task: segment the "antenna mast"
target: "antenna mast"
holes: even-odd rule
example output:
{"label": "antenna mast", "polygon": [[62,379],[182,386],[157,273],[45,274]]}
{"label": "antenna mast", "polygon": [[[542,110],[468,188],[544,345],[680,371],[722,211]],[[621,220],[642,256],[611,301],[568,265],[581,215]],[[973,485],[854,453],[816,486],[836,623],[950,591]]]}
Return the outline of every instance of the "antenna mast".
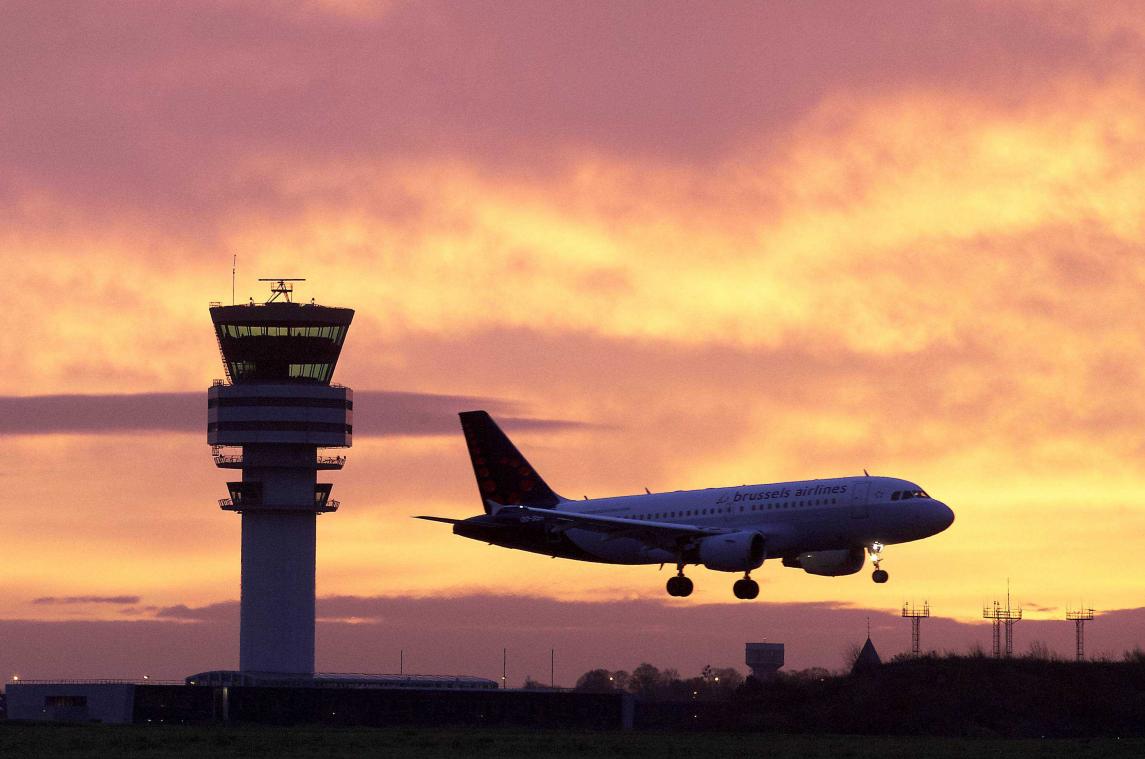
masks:
{"label": "antenna mast", "polygon": [[985,606],[983,612],[983,618],[992,620],[993,626],[993,658],[1002,658],[1002,633],[1004,628],[1005,648],[1005,658],[1011,658],[1013,651],[1013,625],[1022,619],[1022,610],[1020,604],[1015,608],[1011,605],[1009,586],[1008,582],[1006,607],[1002,606],[1000,601],[994,601],[992,605]]}

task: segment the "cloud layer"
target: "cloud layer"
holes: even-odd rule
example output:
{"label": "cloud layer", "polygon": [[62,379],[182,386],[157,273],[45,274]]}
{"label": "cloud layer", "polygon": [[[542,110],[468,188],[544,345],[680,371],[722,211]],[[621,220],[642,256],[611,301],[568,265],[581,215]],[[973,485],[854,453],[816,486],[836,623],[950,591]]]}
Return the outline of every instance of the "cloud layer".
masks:
{"label": "cloud layer", "polygon": [[128,605],[135,604],[141,601],[140,596],[122,595],[114,596],[65,596],[61,597],[51,596],[39,597],[32,600],[34,605],[77,605],[100,604]]}
{"label": "cloud layer", "polygon": [[[18,435],[73,434],[114,434],[159,432],[180,433],[206,433],[205,397],[203,393],[141,393],[118,395],[68,395],[0,397],[0,434]],[[513,404],[493,399],[400,392],[368,391],[355,394],[355,436],[414,436],[458,434],[456,415],[460,411],[484,408],[496,413],[513,409]],[[576,426],[574,422],[548,419],[501,416],[508,429],[557,429]]]}

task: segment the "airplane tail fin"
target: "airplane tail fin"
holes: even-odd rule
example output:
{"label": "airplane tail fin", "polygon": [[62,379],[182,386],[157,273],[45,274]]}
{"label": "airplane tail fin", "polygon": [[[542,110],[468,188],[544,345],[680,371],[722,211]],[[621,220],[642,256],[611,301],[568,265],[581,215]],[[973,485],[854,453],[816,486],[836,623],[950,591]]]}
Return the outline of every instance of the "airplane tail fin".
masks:
{"label": "airplane tail fin", "polygon": [[489,501],[504,505],[524,505],[543,508],[553,508],[564,500],[549,487],[493,420],[486,411],[461,412],[459,416],[482,500],[487,513],[491,510]]}

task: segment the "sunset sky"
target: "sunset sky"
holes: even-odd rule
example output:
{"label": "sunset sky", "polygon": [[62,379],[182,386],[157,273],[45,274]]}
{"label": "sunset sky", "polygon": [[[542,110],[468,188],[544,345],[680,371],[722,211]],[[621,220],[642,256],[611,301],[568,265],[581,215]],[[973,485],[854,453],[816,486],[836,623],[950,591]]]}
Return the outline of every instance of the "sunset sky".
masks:
{"label": "sunset sky", "polygon": [[[934,647],[990,646],[981,606],[1012,589],[1028,617],[1017,629],[1019,651],[1036,637],[1072,655],[1067,606],[1114,612],[1087,629],[1091,650],[1115,655],[1145,641],[1145,248],[1145,16],[1134,2],[368,2],[35,2],[0,2],[0,247],[3,264],[0,396],[0,676],[167,676],[238,665],[239,518],[216,507],[229,474],[213,466],[206,441],[206,389],[222,372],[207,303],[230,300],[232,256],[237,256],[236,299],[267,297],[259,276],[306,277],[298,296],[357,310],[335,378],[356,390],[355,440],[345,469],[329,476],[343,509],[318,521],[319,668],[392,672],[404,647],[416,670],[499,676],[503,645],[547,678],[549,648],[558,649],[558,682],[597,666],[630,669],[644,659],[691,674],[704,664],[742,667],[745,640],[787,641],[789,665],[840,667],[846,644],[865,637],[867,616],[884,656],[910,648],[902,602],[930,600]],[[574,498],[870,473],[910,478],[956,510],[957,522],[939,537],[886,550],[890,582],[818,577],[766,563],[758,602],[734,602],[731,575],[693,568],[694,596],[667,598],[664,570],[559,561],[464,540],[411,515],[471,516],[481,509],[455,412],[488,408],[558,493]]]}

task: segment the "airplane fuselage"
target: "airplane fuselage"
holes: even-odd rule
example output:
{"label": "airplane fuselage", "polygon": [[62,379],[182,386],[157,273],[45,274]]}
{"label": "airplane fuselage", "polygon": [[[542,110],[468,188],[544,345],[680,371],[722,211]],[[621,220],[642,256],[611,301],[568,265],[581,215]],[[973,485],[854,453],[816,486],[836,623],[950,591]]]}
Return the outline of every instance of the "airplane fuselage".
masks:
{"label": "airplane fuselage", "polygon": [[[899,478],[856,476],[850,477],[626,496],[562,502],[558,507],[561,511],[653,522],[758,532],[764,536],[767,557],[777,558],[809,552],[861,548],[877,544],[888,545],[922,539],[945,529],[954,520],[950,508],[932,498],[912,496],[923,491],[917,485]],[[640,540],[576,528],[556,531],[531,515],[519,515],[513,507],[505,508],[455,524],[454,533],[506,547],[559,557],[620,564],[656,564],[677,562],[676,553]]]}

